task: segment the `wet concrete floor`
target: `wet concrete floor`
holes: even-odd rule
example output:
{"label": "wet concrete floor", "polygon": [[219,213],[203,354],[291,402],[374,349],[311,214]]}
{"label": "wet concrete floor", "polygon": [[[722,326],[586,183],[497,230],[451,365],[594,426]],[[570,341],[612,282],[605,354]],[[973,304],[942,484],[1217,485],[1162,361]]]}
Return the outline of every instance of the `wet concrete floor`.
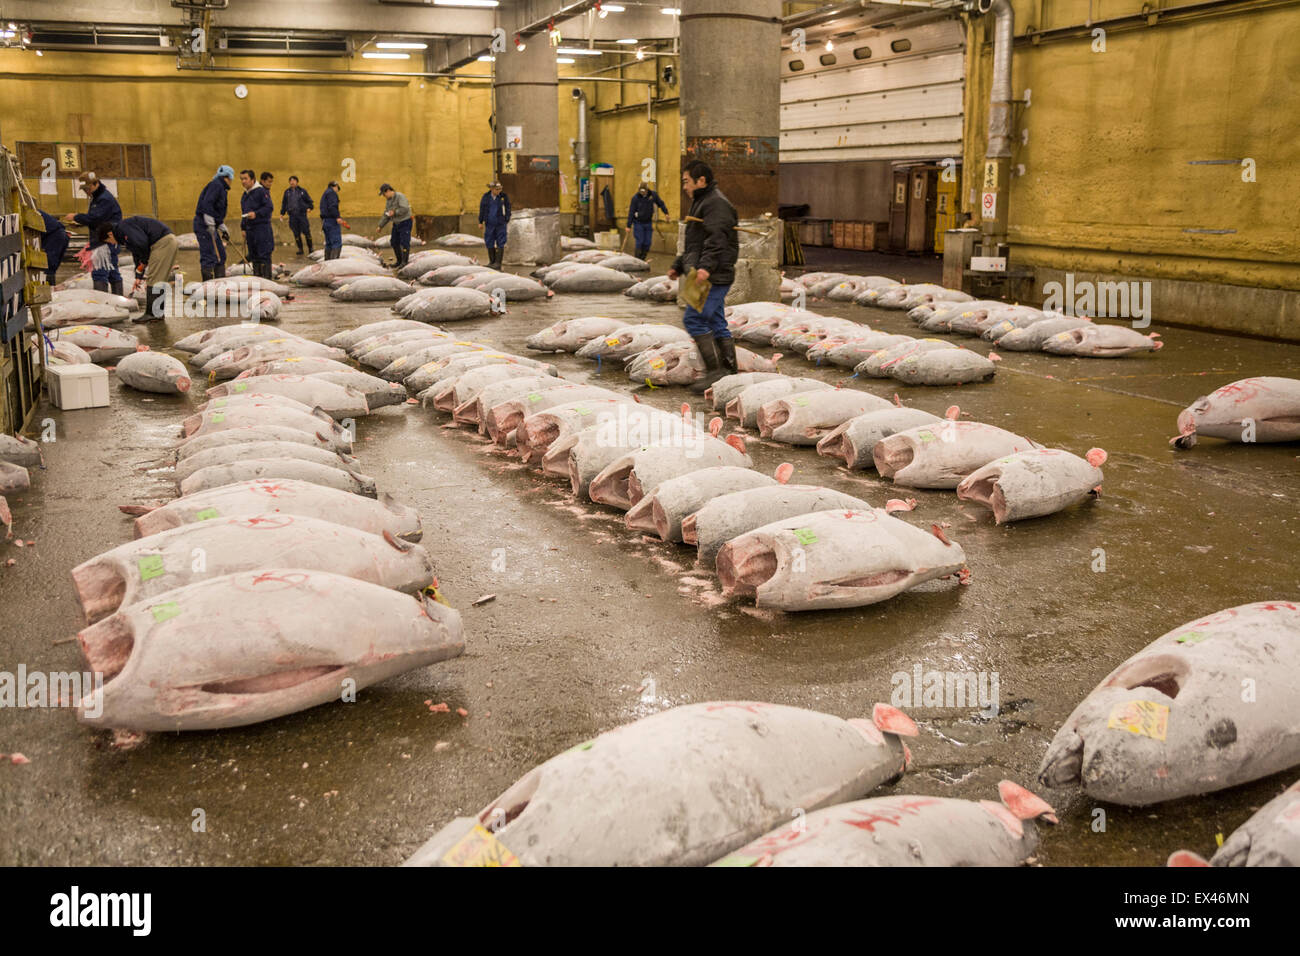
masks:
{"label": "wet concrete floor", "polygon": [[[445,595],[463,614],[468,648],[462,657],[364,690],[355,704],[334,704],[257,726],[220,732],[154,735],[135,751],[118,751],[63,709],[0,709],[0,752],[22,752],[29,765],[0,764],[0,864],[395,864],[453,816],[477,811],[532,766],[602,731],[671,705],[715,699],[760,699],[854,717],[891,698],[894,675],[915,669],[997,673],[1001,710],[906,708],[921,726],[913,767],[896,791],[991,799],[1002,777],[1031,786],[1048,740],[1075,704],[1120,661],[1174,626],[1225,606],[1300,594],[1300,445],[1234,446],[1207,439],[1186,453],[1170,448],[1177,411],[1203,393],[1245,375],[1300,375],[1300,347],[1157,326],[1167,346],[1155,355],[1103,361],[1006,352],[992,384],[945,389],[856,381],[854,386],[938,412],[955,402],[972,416],[1079,454],[1096,445],[1110,452],[1103,497],[1056,516],[1002,527],[949,492],[916,491],[915,523],[948,522],[974,572],[968,587],[939,582],[870,608],[793,616],[720,601],[713,575],[693,567],[694,552],[625,531],[619,514],[573,500],[566,488],[487,450],[480,438],[415,405],[387,408],[359,422],[356,455],[382,488],[419,509]],[[177,399],[129,391],[112,378],[110,408],[65,412],[43,406],[37,417],[55,428],[31,492],[12,498],[16,534],[34,546],[0,545],[15,566],[0,568],[0,670],[77,670],[79,613],[68,573],[74,565],[132,537],[118,504],[173,496],[166,460],[181,418],[203,399],[204,381]],[[1062,821],[1042,838],[1042,863],[1156,865],[1182,846],[1205,854],[1294,776],[1281,775],[1216,795],[1138,810],[1106,806],[1102,832],[1091,800],[1077,793],[1047,792]],[[542,304],[515,304],[504,318],[456,324],[464,335],[520,352],[529,333],[561,318],[602,313],[635,321],[679,321],[677,308],[608,295],[562,295]],[[792,461],[796,481],[825,484],[881,504],[900,493],[872,472],[848,473],[812,451],[759,442],[749,443],[758,469]],[[301,291],[282,313],[282,328],[316,338],[389,316],[388,305],[340,305],[315,288]],[[566,377],[631,390],[624,373],[563,354],[553,360]],[[904,314],[814,302],[809,307],[897,332],[915,332]],[[214,321],[173,317],[163,326],[133,327],[156,350]],[[681,388],[640,389],[641,400],[666,408],[704,403]],[[844,370],[818,369],[794,356],[784,370],[840,382]],[[450,713],[430,713],[425,701],[449,703]],[[193,252],[180,265],[197,275]]]}

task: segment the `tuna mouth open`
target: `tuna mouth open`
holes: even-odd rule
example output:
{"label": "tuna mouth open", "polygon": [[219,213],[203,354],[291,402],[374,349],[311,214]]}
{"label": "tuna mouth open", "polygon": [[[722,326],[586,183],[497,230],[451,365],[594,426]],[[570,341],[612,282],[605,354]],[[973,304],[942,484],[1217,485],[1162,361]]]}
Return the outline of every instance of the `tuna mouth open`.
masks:
{"label": "tuna mouth open", "polygon": [[881,477],[891,478],[898,472],[904,469],[913,461],[914,451],[910,444],[903,441],[891,442],[887,439],[876,444],[873,451],[873,457],[877,470]]}
{"label": "tuna mouth open", "polygon": [[962,499],[974,501],[991,509],[994,515],[996,524],[1000,524],[1005,521],[1009,511],[1005,497],[998,481],[999,475],[993,475],[959,488],[958,497]]}
{"label": "tuna mouth open", "polygon": [[520,779],[479,815],[479,822],[496,832],[516,819],[527,809],[540,784],[540,768],[536,768]]}
{"label": "tuna mouth open", "polygon": [[505,443],[506,436],[515,429],[518,424],[524,417],[522,411],[511,402],[511,407],[505,409],[495,408],[489,412],[486,418],[486,432],[493,441],[500,445]]}
{"label": "tuna mouth open", "polygon": [[437,410],[455,413],[456,409],[455,392],[454,386],[445,389],[434,395],[433,407]]}
{"label": "tuna mouth open", "polygon": [[683,519],[681,526],[681,531],[683,543],[693,546],[698,546],[698,539],[696,523],[697,515],[691,514]]}
{"label": "tuna mouth open", "polygon": [[540,462],[546,451],[559,434],[559,423],[552,421],[546,421],[541,423],[534,423],[516,429],[516,447],[524,461],[531,463]]}
{"label": "tuna mouth open", "polygon": [[469,400],[454,408],[452,418],[453,422],[478,425],[480,418],[480,412],[477,398]]}
{"label": "tuna mouth open", "polygon": [[75,589],[82,608],[84,619],[87,624],[93,624],[115,612],[121,605],[126,593],[126,579],[116,568],[105,561],[85,564],[73,569],[72,574]]}
{"label": "tuna mouth open", "polygon": [[206,683],[198,687],[202,692],[212,694],[259,694],[275,692],[295,687],[327,676],[343,670],[343,665],[315,665],[306,667],[269,673],[260,675]]}
{"label": "tuna mouth open", "polygon": [[816,452],[824,457],[841,458],[845,463],[845,467],[851,468],[856,458],[856,454],[846,434],[847,423],[832,430],[820,438],[816,445]]}
{"label": "tuna mouth open", "polygon": [[728,543],[719,551],[716,561],[717,573],[724,595],[730,597],[755,597],[757,589],[773,577],[780,565],[773,547],[758,540],[738,545],[733,542]]}
{"label": "tuna mouth open", "polygon": [[1122,669],[1106,682],[1106,686],[1119,687],[1130,690],[1144,687],[1155,690],[1172,700],[1177,697],[1189,673],[1189,669],[1186,661],[1172,655],[1157,655],[1136,660],[1130,665]]}
{"label": "tuna mouth open", "polygon": [[734,398],[727,402],[724,413],[727,418],[739,420],[743,418],[738,398]]}
{"label": "tuna mouth open", "polygon": [[762,437],[770,437],[774,430],[789,420],[790,410],[782,403],[776,407],[764,406],[760,408],[757,414],[757,424]]}
{"label": "tuna mouth open", "polygon": [[650,533],[656,532],[658,530],[655,520],[654,509],[657,502],[656,498],[648,499],[642,496],[628,511],[625,517],[625,524],[630,529]]}
{"label": "tuna mouth open", "polygon": [[607,473],[592,481],[589,490],[589,497],[595,502],[612,506],[626,511],[635,503],[630,496],[630,478],[633,466],[630,464],[615,471]]}

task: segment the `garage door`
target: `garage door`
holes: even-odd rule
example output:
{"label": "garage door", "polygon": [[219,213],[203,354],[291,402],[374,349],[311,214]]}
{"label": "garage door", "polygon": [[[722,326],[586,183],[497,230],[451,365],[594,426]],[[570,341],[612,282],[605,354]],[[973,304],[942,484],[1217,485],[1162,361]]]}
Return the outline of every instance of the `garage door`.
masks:
{"label": "garage door", "polygon": [[864,30],[861,37],[837,40],[832,51],[811,43],[804,52],[782,52],[780,162],[882,159],[929,159],[961,155],[964,72],[964,30],[957,20],[944,20],[886,31]]}

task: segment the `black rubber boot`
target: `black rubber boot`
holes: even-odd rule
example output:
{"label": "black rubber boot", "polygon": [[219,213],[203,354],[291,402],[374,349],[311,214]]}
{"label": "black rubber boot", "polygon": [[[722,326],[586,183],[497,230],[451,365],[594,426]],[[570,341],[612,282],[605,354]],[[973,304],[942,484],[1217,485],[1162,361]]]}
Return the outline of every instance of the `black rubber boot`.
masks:
{"label": "black rubber boot", "polygon": [[302,257],[303,253],[303,247],[300,241],[297,246],[297,255]]}
{"label": "black rubber boot", "polygon": [[727,374],[736,374],[738,370],[735,341],[733,337],[721,338],[714,337],[722,366]]}
{"label": "black rubber boot", "polygon": [[213,275],[214,278],[222,278],[226,277],[226,268],[224,263],[220,263],[214,266]]}
{"label": "black rubber boot", "polygon": [[689,386],[692,392],[702,394],[717,381],[727,373],[722,367],[716,339],[713,334],[693,337],[705,367],[704,376]]}
{"label": "black rubber boot", "polygon": [[110,287],[112,294],[120,296],[124,295],[123,288],[123,280],[119,279],[110,281]]}
{"label": "black rubber boot", "polygon": [[92,282],[94,291],[106,292],[106,293],[110,291],[108,282],[96,280]]}
{"label": "black rubber boot", "polygon": [[202,281],[208,281],[215,278],[214,270],[206,268],[201,268]]}

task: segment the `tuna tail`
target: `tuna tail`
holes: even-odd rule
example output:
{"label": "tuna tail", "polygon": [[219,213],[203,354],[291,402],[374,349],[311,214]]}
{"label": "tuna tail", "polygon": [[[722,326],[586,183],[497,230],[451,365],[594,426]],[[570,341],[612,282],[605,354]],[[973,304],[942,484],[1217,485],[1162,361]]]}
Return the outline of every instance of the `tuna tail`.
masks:
{"label": "tuna tail", "polygon": [[1209,867],[1211,864],[1202,857],[1192,851],[1182,850],[1178,850],[1171,854],[1168,859],[1166,865],[1168,867]]}
{"label": "tuna tail", "polygon": [[1059,822],[1052,807],[1045,801],[1027,789],[1009,780],[1001,780],[998,786],[1000,798],[1008,810],[1021,820],[1028,820],[1040,817],[1047,822],[1054,824]]}
{"label": "tuna tail", "polygon": [[1097,448],[1092,448],[1086,453],[1085,458],[1093,467],[1099,468],[1107,461],[1108,457],[1107,453],[1103,449]]}
{"label": "tuna tail", "polygon": [[119,510],[124,514],[132,516],[138,516],[145,515],[155,510],[161,505],[119,505]]}

